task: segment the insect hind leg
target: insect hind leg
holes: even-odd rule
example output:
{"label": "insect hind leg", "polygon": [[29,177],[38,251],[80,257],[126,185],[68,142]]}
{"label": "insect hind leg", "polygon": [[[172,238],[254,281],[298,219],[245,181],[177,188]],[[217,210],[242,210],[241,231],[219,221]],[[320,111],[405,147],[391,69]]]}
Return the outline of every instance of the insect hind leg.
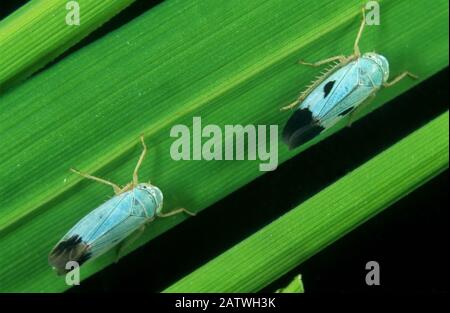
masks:
{"label": "insect hind leg", "polygon": [[322,71],[319,76],[317,76],[315,80],[310,83],[303,92],[301,92],[299,97],[295,101],[288,105],[281,108],[280,110],[283,111],[287,110],[292,109],[300,102],[304,100],[312,91],[326,79],[334,70],[347,64],[351,59],[344,56],[338,56],[330,58],[314,63],[307,63],[303,62],[302,64],[314,66],[332,62],[334,61],[334,64]]}
{"label": "insect hind leg", "polygon": [[403,78],[408,77],[412,78],[413,79],[418,79],[418,76],[411,73],[407,71],[406,71],[399,75],[391,81],[390,82],[386,82],[382,85],[385,87],[390,87],[394,85],[403,79]]}
{"label": "insect hind leg", "polygon": [[186,210],[188,209],[183,208],[179,208],[167,213],[158,212],[156,213],[158,217],[167,217],[182,213],[185,213],[189,215],[194,216],[196,215],[196,213]]}
{"label": "insect hind leg", "polygon": [[308,66],[317,67],[322,66],[320,65],[326,64],[337,61],[340,64],[344,64],[348,62],[347,57],[343,55],[337,55],[339,56],[335,56],[324,59],[313,63],[305,62],[302,60],[298,61],[299,64]]}

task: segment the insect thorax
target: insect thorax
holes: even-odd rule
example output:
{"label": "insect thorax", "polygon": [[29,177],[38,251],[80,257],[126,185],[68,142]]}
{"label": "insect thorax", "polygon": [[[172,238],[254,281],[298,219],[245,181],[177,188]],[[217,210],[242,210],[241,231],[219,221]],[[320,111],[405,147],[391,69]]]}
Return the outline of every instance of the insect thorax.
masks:
{"label": "insect thorax", "polygon": [[163,195],[159,188],[150,184],[141,183],[133,189],[134,200],[137,205],[136,210],[143,209],[145,214],[147,218],[152,218],[161,210],[163,202]]}
{"label": "insect thorax", "polygon": [[375,84],[379,87],[388,80],[389,76],[389,64],[386,58],[379,54],[372,52],[368,53],[365,53],[358,61],[362,69],[365,69],[372,80]]}

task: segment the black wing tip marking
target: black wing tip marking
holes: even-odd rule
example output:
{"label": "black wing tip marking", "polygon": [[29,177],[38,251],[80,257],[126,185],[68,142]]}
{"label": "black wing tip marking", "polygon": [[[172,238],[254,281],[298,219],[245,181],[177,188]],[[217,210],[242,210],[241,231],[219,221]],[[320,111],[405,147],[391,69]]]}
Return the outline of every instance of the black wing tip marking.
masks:
{"label": "black wing tip marking", "polygon": [[80,266],[90,259],[92,255],[90,252],[86,252],[88,253],[85,253],[79,258],[77,262],[78,262]]}
{"label": "black wing tip marking", "polygon": [[313,118],[312,113],[310,110],[306,109],[298,109],[300,110],[295,110],[293,114],[291,115],[284,128],[282,133],[283,141],[287,144],[292,134],[299,129],[315,122]]}
{"label": "black wing tip marking", "polygon": [[59,255],[67,251],[72,249],[82,242],[82,238],[80,236],[76,235],[75,235],[64,241],[59,242],[56,246],[52,251],[51,254]]}
{"label": "black wing tip marking", "polygon": [[66,269],[67,262],[72,261],[76,261],[80,266],[88,260],[92,256],[88,249],[88,245],[84,243],[81,237],[77,235],[73,235],[73,236],[66,240],[59,242],[55,247],[50,253],[48,259],[49,264],[56,269],[58,275],[63,275],[70,271]]}
{"label": "black wing tip marking", "polygon": [[312,139],[321,133],[325,128],[319,125],[312,115],[312,112],[307,109],[301,109],[294,112],[284,127],[282,137],[283,141],[289,148],[291,150]]}

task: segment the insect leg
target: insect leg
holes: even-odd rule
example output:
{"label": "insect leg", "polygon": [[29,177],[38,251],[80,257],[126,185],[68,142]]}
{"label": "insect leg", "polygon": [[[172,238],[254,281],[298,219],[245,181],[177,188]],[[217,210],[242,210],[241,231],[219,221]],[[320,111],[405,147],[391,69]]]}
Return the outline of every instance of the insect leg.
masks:
{"label": "insect leg", "polygon": [[413,79],[418,79],[418,76],[415,75],[407,71],[406,71],[399,75],[391,81],[390,82],[386,82],[382,85],[385,87],[390,87],[394,85],[407,76]]}
{"label": "insect leg", "polygon": [[365,10],[363,6],[362,10],[362,14],[363,18],[361,24],[356,38],[354,44],[354,54],[352,54],[356,57],[360,57],[361,53],[359,47],[359,42],[363,32],[366,23],[365,14]]}
{"label": "insect leg", "polygon": [[330,66],[323,71],[321,73],[304,91],[300,93],[300,95],[297,100],[296,100],[287,106],[280,108],[281,111],[292,109],[300,102],[304,100],[309,94],[313,90],[328,77],[330,73],[332,73],[335,69],[345,65],[352,59],[344,56],[338,56],[330,58],[314,63],[307,63],[303,62],[302,64],[314,66],[317,66],[321,64],[330,62],[335,61],[335,63]]}
{"label": "insect leg", "polygon": [[348,58],[346,56],[342,55],[337,55],[339,56],[335,56],[322,60],[312,63],[301,61],[303,60],[298,61],[299,64],[315,67],[321,66],[321,65],[337,61],[341,64],[343,64],[348,62]]}
{"label": "insect leg", "polygon": [[175,215],[181,213],[185,213],[189,215],[194,216],[196,215],[196,213],[189,211],[183,208],[178,208],[180,209],[177,209],[167,213],[158,212],[156,213],[158,217],[167,217]]}
{"label": "insect leg", "polygon": [[115,193],[115,194],[119,194],[123,191],[122,190],[118,185],[104,179],[100,178],[84,173],[81,172],[72,168],[70,170],[75,173],[85,178],[93,180],[110,186],[112,187]]}
{"label": "insect leg", "polygon": [[123,254],[123,253],[127,247],[128,247],[142,235],[145,229],[146,225],[147,224],[144,224],[140,227],[121,242],[120,242],[118,246],[117,246],[115,263],[117,263]]}
{"label": "insect leg", "polygon": [[296,100],[290,104],[281,108],[280,110],[283,111],[291,109],[293,109],[299,102],[298,98],[297,100]]}
{"label": "insect leg", "polygon": [[138,183],[138,172],[141,165],[145,157],[147,150],[147,149],[146,145],[144,141],[144,137],[143,135],[140,137],[143,148],[143,150],[138,161],[133,173],[133,184],[135,187]]}
{"label": "insect leg", "polygon": [[355,59],[361,56],[361,53],[359,47],[359,42],[361,38],[366,22],[365,17],[365,10],[366,9],[362,8],[362,12],[363,18],[356,38],[354,44],[354,50],[353,54],[349,57],[348,57],[341,55],[336,56],[312,63],[305,62],[301,61],[298,62],[301,64],[316,67],[330,62],[337,61],[343,65],[347,63],[351,60]]}

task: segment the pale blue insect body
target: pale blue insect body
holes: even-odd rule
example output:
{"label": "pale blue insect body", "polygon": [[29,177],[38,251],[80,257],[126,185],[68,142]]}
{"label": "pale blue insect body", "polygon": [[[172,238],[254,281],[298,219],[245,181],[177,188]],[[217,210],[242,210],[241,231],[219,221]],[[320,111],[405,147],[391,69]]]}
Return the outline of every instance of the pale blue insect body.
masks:
{"label": "pale blue insect body", "polygon": [[307,109],[312,113],[314,118],[320,121],[321,126],[327,128],[335,124],[344,115],[351,111],[365,100],[378,89],[387,81],[389,74],[388,64],[386,59],[382,56],[374,53],[367,53],[360,58],[348,64],[334,73],[320,84],[318,88],[307,97],[300,105],[298,110]]}
{"label": "pale blue insect body", "polygon": [[92,259],[106,252],[126,238],[133,232],[154,219],[157,211],[159,212],[162,208],[163,198],[162,192],[156,187],[148,184],[140,184],[132,190],[123,193],[112,198],[91,212],[83,218],[62,238],[61,242],[70,242],[77,238],[78,244],[83,246],[86,252],[81,260],[77,261],[81,264],[88,259]]}
{"label": "pale blue insect body", "polygon": [[338,62],[326,71],[304,91],[295,102],[282,109],[291,108],[295,110],[286,124],[283,133],[283,141],[292,149],[310,140],[335,124],[348,114],[353,114],[358,107],[377,92],[383,86],[387,88],[406,76],[416,77],[408,72],[404,72],[392,81],[388,83],[389,73],[389,64],[386,58],[379,54],[372,52],[361,55],[357,45],[365,23],[364,17],[354,47],[354,54],[348,57],[338,56],[314,63],[300,62],[307,65],[318,66],[333,61]]}
{"label": "pale blue insect body", "polygon": [[75,171],[83,176],[112,186],[116,192],[116,196],[110,199],[89,213],[67,232],[49,254],[49,263],[56,269],[58,274],[63,274],[67,272],[66,264],[70,261],[76,261],[80,265],[103,254],[132,235],[137,231],[142,231],[146,224],[152,221],[157,217],[164,217],[183,212],[194,215],[185,209],[179,209],[166,214],[161,212],[163,205],[163,194],[159,188],[149,183],[137,183],[137,172],[144,157],[146,149],[143,140],[144,150],[133,174],[133,182],[121,188],[115,184],[96,177]]}

